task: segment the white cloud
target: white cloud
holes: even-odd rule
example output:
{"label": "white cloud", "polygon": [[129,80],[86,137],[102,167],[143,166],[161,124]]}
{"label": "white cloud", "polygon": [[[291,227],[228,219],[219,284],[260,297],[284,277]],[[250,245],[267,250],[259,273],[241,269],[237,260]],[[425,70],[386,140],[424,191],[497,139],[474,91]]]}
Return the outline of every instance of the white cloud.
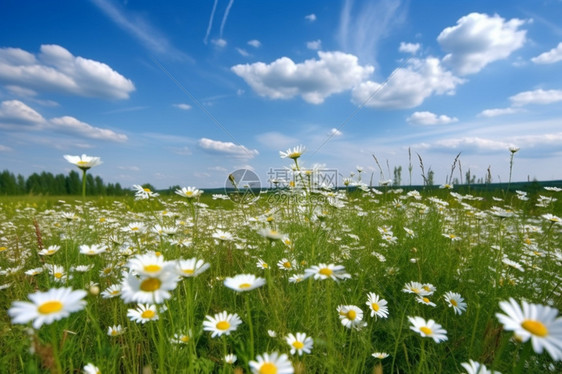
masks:
{"label": "white cloud", "polygon": [[512,145],[512,143],[479,137],[463,137],[459,138],[454,138],[437,140],[427,148],[448,149],[459,149],[465,151],[473,150],[492,151],[507,151],[508,147]]}
{"label": "white cloud", "polygon": [[232,142],[226,142],[214,140],[206,138],[201,138],[198,142],[199,147],[208,152],[213,153],[225,155],[229,155],[238,158],[243,158],[250,159],[254,157],[260,153],[256,150],[251,150],[242,145],[238,145]]}
{"label": "white cloud", "polygon": [[342,136],[344,134],[341,131],[336,128],[332,128],[329,133],[329,136],[336,137]]}
{"label": "white cloud", "polygon": [[53,91],[82,96],[117,99],[128,99],[129,95],[135,88],[131,80],[126,78],[103,63],[77,56],[73,56],[67,49],[57,45],[42,45],[37,56],[18,48],[0,48],[0,82],[19,86],[22,89],[37,91]]}
{"label": "white cloud", "polygon": [[13,149],[7,146],[1,145],[0,143],[0,152],[8,152],[13,150]]}
{"label": "white cloud", "polygon": [[253,47],[258,48],[261,46],[261,42],[258,40],[255,39],[248,41],[247,44]]}
{"label": "white cloud", "polygon": [[236,50],[238,53],[244,57],[247,57],[251,55],[245,50],[241,48],[236,48]]}
{"label": "white cloud", "polygon": [[273,131],[260,134],[256,136],[256,140],[265,146],[271,149],[283,150],[289,147],[295,146],[299,141],[299,139],[294,137],[288,136],[278,132]]}
{"label": "white cloud", "polygon": [[67,133],[72,135],[76,135],[88,138],[100,140],[106,140],[120,142],[124,142],[128,139],[126,135],[117,133],[109,129],[105,129],[92,126],[84,122],[82,122],[73,117],[67,116],[54,118],[49,121],[49,126],[58,132]]}
{"label": "white cloud", "polygon": [[228,42],[224,39],[221,38],[217,39],[212,39],[211,42],[216,46],[220,48],[222,48],[226,47],[227,43]]}
{"label": "white cloud", "polygon": [[375,62],[379,41],[391,35],[394,29],[399,27],[407,21],[408,6],[402,6],[402,0],[392,0],[370,1],[355,2],[354,0],[345,0],[340,15],[340,22],[337,37],[341,47],[344,51],[352,53],[359,57],[362,61]]}
{"label": "white cloud", "polygon": [[449,65],[459,74],[464,75],[477,73],[491,62],[507,58],[512,52],[523,46],[526,38],[526,30],[518,30],[525,22],[516,18],[506,21],[498,15],[490,16],[479,13],[471,13],[458,20],[455,26],[445,28],[436,39],[447,54],[442,60]]}
{"label": "white cloud", "polygon": [[99,128],[80,121],[73,117],[67,116],[47,120],[40,114],[22,102],[17,100],[4,101],[0,105],[0,128],[11,130],[22,130],[22,125],[28,129],[41,130],[80,136],[85,138],[123,142],[127,140],[127,136],[108,129]]}
{"label": "white cloud", "polygon": [[317,40],[313,41],[310,41],[306,43],[307,48],[313,50],[317,50],[321,49],[322,42],[320,41],[322,40]]}
{"label": "white cloud", "polygon": [[399,48],[399,50],[400,52],[409,53],[413,55],[417,53],[421,46],[419,43],[409,43],[401,42]]}
{"label": "white cloud", "polygon": [[532,58],[531,61],[538,64],[548,64],[557,62],[562,60],[562,42],[560,42],[556,48],[554,48],[547,52],[545,52],[536,57]]}
{"label": "white cloud", "polygon": [[304,18],[309,21],[312,22],[316,21],[317,18],[315,14],[310,14],[304,17]]}
{"label": "white cloud", "polygon": [[407,122],[414,124],[425,125],[444,125],[456,122],[459,120],[455,117],[451,117],[444,115],[437,115],[433,113],[426,111],[421,112],[414,112],[411,116],[407,118]]}
{"label": "white cloud", "polygon": [[138,14],[132,13],[128,13],[114,5],[113,2],[105,0],[92,0],[93,3],[112,20],[115,24],[141,42],[142,45],[150,51],[157,54],[171,57],[176,59],[191,60],[185,53],[174,47],[162,33],[151,25],[148,21]]}
{"label": "white cloud", "polygon": [[184,103],[181,103],[177,104],[173,104],[173,106],[179,109],[184,110],[188,110],[192,109],[192,106],[188,104]]}
{"label": "white cloud", "polygon": [[7,101],[3,101],[0,105],[0,126],[7,126],[11,127],[15,125],[37,125],[45,123],[47,121],[40,114],[19,100],[11,100]]}
{"label": "white cloud", "polygon": [[296,63],[287,57],[282,57],[269,64],[261,62],[233,66],[231,70],[246,81],[258,95],[275,99],[289,99],[299,95],[308,103],[321,104],[330,95],[350,89],[368,77],[375,69],[371,66],[360,66],[356,56],[339,52],[324,52],[318,51],[319,59],[313,59],[307,60],[302,63]]}
{"label": "white cloud", "polygon": [[495,117],[505,115],[514,114],[522,111],[521,109],[508,107],[509,108],[501,108],[487,109],[478,114],[479,117]]}
{"label": "white cloud", "polygon": [[380,83],[369,81],[363,82],[355,87],[352,92],[352,101],[357,105],[376,108],[397,109],[404,109],[416,107],[423,103],[424,100],[434,94],[453,94],[457,85],[462,84],[464,80],[454,76],[451,72],[444,70],[438,59],[434,58],[421,59],[410,59],[406,67],[395,69],[385,83]]}
{"label": "white cloud", "polygon": [[556,102],[562,101],[562,90],[549,90],[537,89],[537,90],[521,92],[509,98],[513,106],[522,106],[532,104],[538,104],[542,105],[549,104]]}

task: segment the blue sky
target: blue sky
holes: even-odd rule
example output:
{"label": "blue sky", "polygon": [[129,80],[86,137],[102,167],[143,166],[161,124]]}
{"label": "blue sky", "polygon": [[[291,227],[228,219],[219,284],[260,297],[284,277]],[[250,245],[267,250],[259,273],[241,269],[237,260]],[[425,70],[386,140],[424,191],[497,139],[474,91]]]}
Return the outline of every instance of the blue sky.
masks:
{"label": "blue sky", "polygon": [[37,172],[67,173],[73,167],[63,158],[63,154],[100,156],[104,163],[91,171],[108,182],[120,182],[124,187],[148,182],[161,189],[173,185],[205,187],[223,186],[229,172],[243,167],[254,169],[267,186],[267,173],[290,164],[279,157],[279,152],[301,144],[308,148],[301,161],[307,166],[319,164],[347,175],[361,165],[377,184],[380,175],[372,154],[381,162],[386,179],[396,166],[403,166],[402,181],[408,184],[408,148],[413,156],[413,183],[422,183],[416,152],[422,156],[426,169],[432,167],[437,183],[443,183],[458,152],[463,170],[483,178],[489,166],[494,181],[508,181],[510,146],[521,147],[514,160],[513,180],[562,180],[562,25],[562,0],[387,1],[270,1],[226,0],[190,1],[25,1],[7,0],[0,2],[0,168],[25,175]]}

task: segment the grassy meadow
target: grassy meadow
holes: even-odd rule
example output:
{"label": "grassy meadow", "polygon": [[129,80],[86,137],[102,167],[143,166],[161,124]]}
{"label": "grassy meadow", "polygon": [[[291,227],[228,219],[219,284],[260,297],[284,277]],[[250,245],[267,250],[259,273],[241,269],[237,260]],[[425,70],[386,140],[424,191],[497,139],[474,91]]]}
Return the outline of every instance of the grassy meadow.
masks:
{"label": "grassy meadow", "polygon": [[[478,364],[500,373],[562,373],[560,316],[555,324],[542,319],[545,306],[560,310],[562,270],[562,192],[556,188],[533,191],[430,189],[415,191],[387,187],[368,188],[355,179],[355,188],[336,190],[315,188],[302,171],[294,187],[263,192],[258,200],[236,203],[220,195],[200,194],[195,188],[173,196],[155,196],[149,190],[135,198],[78,198],[20,197],[0,198],[0,371],[8,373],[119,373],[476,373]],[[540,342],[535,344],[501,322],[496,314],[507,312],[499,306],[512,298],[519,306],[525,300],[536,312],[520,324]],[[74,299],[29,295],[61,288],[83,290]]]}

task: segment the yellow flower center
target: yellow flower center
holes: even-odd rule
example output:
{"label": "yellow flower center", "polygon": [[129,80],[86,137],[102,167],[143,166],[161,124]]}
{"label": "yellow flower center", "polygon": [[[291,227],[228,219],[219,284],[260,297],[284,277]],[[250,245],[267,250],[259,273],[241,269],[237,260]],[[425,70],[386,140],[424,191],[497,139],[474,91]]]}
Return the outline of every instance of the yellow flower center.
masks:
{"label": "yellow flower center", "polygon": [[323,268],[319,270],[319,274],[329,277],[330,276],[334,273],[333,272],[330,268]]}
{"label": "yellow flower center", "polygon": [[57,251],[53,249],[51,249],[47,251],[47,255],[48,253],[50,255],[55,253]]}
{"label": "yellow flower center", "polygon": [[239,288],[242,289],[246,289],[251,287],[251,284],[247,283],[243,283],[239,285]]}
{"label": "yellow flower center", "polygon": [[81,166],[88,165],[88,162],[86,161],[79,161],[78,160],[77,165]]}
{"label": "yellow flower center", "polygon": [[225,321],[221,321],[216,324],[216,328],[223,331],[227,330],[231,327],[230,326],[229,322]]}
{"label": "yellow flower center", "polygon": [[181,336],[179,340],[182,342],[187,343],[189,340],[190,339],[189,336],[185,335],[184,335],[182,336]]}
{"label": "yellow flower center", "polygon": [[140,287],[141,290],[147,292],[151,292],[155,291],[159,289],[161,285],[161,283],[160,279],[156,278],[147,278],[141,282]]}
{"label": "yellow flower center", "polygon": [[303,343],[299,341],[296,341],[292,343],[292,346],[297,349],[301,349],[305,346],[304,345]]}
{"label": "yellow flower center", "polygon": [[428,303],[431,301],[427,298],[425,296],[422,300],[424,301],[422,302]]}
{"label": "yellow flower center", "polygon": [[450,303],[454,306],[457,307],[458,305],[457,301],[453,299],[450,299]]}
{"label": "yellow flower center", "polygon": [[287,268],[291,268],[291,266],[292,266],[290,262],[287,261],[283,263],[283,267]]}
{"label": "yellow flower center", "polygon": [[58,279],[62,278],[63,274],[64,273],[58,272],[56,273],[54,273],[54,277]]}
{"label": "yellow flower center", "polygon": [[194,274],[194,270],[190,269],[184,269],[181,271],[185,274],[190,275]]}
{"label": "yellow flower center", "polygon": [[152,265],[146,265],[144,266],[144,270],[147,272],[154,273],[152,272],[157,272],[161,270],[161,266],[154,264],[150,264]]}
{"label": "yellow flower center", "polygon": [[261,366],[259,370],[259,374],[277,374],[277,368],[275,364],[268,362],[266,362]]}
{"label": "yellow flower center", "polygon": [[269,222],[273,221],[274,219],[274,217],[272,216],[268,216],[270,217],[267,217],[266,221]]}
{"label": "yellow flower center", "polygon": [[190,197],[194,194],[193,193],[192,191],[188,191],[184,194],[186,194],[186,196]]}
{"label": "yellow flower center", "polygon": [[357,316],[357,314],[354,310],[350,310],[346,313],[346,317],[350,320],[355,320]]}
{"label": "yellow flower center", "polygon": [[144,191],[149,193],[152,191],[148,188],[143,188]]}
{"label": "yellow flower center", "polygon": [[548,330],[546,326],[542,323],[540,321],[534,320],[524,320],[521,324],[522,327],[534,335],[541,337],[544,337],[548,335]]}
{"label": "yellow flower center", "polygon": [[141,317],[145,319],[152,319],[155,315],[156,314],[153,310],[149,309],[142,312]]}
{"label": "yellow flower center", "polygon": [[117,336],[119,333],[120,332],[116,330],[112,330],[111,333],[112,336]]}
{"label": "yellow flower center", "polygon": [[7,247],[0,247],[0,252],[7,250]]}
{"label": "yellow flower center", "polygon": [[420,331],[427,335],[431,335],[432,334],[432,330],[428,327],[425,326],[421,327],[420,326]]}
{"label": "yellow flower center", "polygon": [[38,309],[39,313],[44,314],[49,314],[54,313],[59,311],[63,308],[63,304],[59,301],[54,300],[56,301],[49,301],[44,303],[38,307]]}
{"label": "yellow flower center", "polygon": [[379,311],[380,308],[378,304],[376,303],[372,303],[371,305],[372,309],[376,312]]}
{"label": "yellow flower center", "polygon": [[132,227],[131,230],[134,231],[138,231],[139,229],[139,227]]}

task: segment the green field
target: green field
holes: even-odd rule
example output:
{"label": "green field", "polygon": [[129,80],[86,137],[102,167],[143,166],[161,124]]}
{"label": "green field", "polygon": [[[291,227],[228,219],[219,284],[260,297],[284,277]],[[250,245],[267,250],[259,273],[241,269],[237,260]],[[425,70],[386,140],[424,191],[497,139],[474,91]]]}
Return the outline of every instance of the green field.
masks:
{"label": "green field", "polygon": [[[561,319],[544,321],[541,314],[527,317],[521,326],[532,333],[531,339],[523,343],[499,321],[500,303],[513,298],[520,306],[524,299],[536,309],[547,306],[561,310],[562,192],[540,186],[526,192],[502,189],[476,190],[434,189],[417,192],[386,188],[331,191],[315,189],[303,182],[298,188],[263,193],[257,201],[243,205],[204,194],[194,200],[176,195],[135,200],[131,198],[0,197],[0,370],[7,373],[26,372],[75,373],[91,362],[103,373],[229,373],[256,372],[269,373],[467,373],[462,364],[473,360],[501,373],[561,373]],[[30,301],[27,295],[64,287],[87,291],[80,308],[63,318],[31,328],[36,318],[18,322],[14,301]],[[413,327],[409,316],[437,322],[445,331],[446,340],[430,338],[439,328],[428,323],[429,331]],[[275,352],[286,354],[292,368],[283,371],[281,359],[268,366],[257,356]],[[242,274],[255,275],[259,281],[244,280],[236,290],[225,286],[225,279]],[[154,304],[152,312],[144,313],[145,323],[136,322],[131,318],[141,298],[141,304]],[[238,315],[241,323],[218,324],[212,317],[224,311]],[[59,304],[46,300],[35,314],[57,316]],[[312,348],[299,355],[299,349],[310,348],[310,339],[289,344],[286,336],[303,332],[312,339]],[[543,348],[549,341],[555,348],[538,353],[530,340],[536,339]],[[183,274],[178,268],[179,260],[200,259],[199,265],[183,264]],[[467,305],[464,309],[459,299],[451,303],[450,292],[458,293]],[[236,354],[236,362],[225,362],[225,354]],[[377,294],[379,302],[368,301],[368,293]],[[374,352],[389,354],[386,358],[373,357]],[[120,325],[122,329],[108,334],[108,329]],[[379,314],[384,305],[387,301],[388,314]],[[456,314],[453,304],[462,307]]]}

